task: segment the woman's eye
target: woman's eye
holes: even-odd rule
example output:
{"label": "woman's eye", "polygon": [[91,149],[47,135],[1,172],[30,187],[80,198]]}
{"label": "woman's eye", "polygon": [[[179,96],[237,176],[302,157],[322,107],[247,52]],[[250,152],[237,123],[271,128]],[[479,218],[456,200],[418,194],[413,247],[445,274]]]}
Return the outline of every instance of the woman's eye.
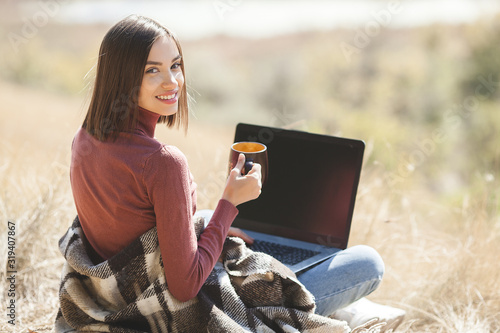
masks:
{"label": "woman's eye", "polygon": [[156,68],[155,67],[151,67],[153,68],[149,68],[147,71],[146,69],[146,73],[156,73],[160,71]]}
{"label": "woman's eye", "polygon": [[179,62],[177,62],[173,64],[171,68],[174,69],[182,68],[181,67],[181,63]]}

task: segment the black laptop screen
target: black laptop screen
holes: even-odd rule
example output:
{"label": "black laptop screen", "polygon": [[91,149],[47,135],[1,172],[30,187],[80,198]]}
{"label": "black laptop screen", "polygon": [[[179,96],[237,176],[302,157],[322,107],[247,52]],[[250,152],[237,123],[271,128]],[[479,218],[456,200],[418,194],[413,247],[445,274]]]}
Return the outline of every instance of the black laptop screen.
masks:
{"label": "black laptop screen", "polygon": [[268,148],[269,169],[267,182],[263,186],[261,195],[258,199],[238,206],[239,214],[234,225],[242,228],[340,248],[346,248],[360,173],[364,148],[362,141],[266,127],[244,124],[238,124],[234,141],[257,141],[265,144]]}

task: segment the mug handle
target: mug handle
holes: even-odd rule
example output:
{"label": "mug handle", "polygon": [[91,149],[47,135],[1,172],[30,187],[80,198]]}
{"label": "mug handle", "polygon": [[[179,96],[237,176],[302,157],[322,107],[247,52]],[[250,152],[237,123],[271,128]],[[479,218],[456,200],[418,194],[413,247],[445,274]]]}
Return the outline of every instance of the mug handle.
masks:
{"label": "mug handle", "polygon": [[245,161],[244,168],[242,171],[242,175],[245,175],[252,169],[253,165],[253,159],[250,159],[250,158]]}

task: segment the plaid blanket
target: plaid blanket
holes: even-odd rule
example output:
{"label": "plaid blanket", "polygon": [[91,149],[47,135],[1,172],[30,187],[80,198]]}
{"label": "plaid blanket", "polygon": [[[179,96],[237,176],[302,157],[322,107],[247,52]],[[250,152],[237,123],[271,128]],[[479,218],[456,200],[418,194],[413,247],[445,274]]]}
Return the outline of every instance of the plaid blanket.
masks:
{"label": "plaid blanket", "polygon": [[[177,301],[168,290],[155,227],[142,235],[117,255],[103,262],[96,262],[93,258],[77,217],[66,233],[59,241],[59,246],[65,260],[59,294],[60,305],[55,324],[55,332],[263,332],[350,332],[346,323],[314,314],[315,305],[313,297],[297,279],[291,271],[275,259],[265,254],[251,251],[240,238],[230,237],[224,243],[223,262],[216,265],[197,296],[186,302]],[[201,232],[203,221],[198,220],[196,224],[197,232]]]}

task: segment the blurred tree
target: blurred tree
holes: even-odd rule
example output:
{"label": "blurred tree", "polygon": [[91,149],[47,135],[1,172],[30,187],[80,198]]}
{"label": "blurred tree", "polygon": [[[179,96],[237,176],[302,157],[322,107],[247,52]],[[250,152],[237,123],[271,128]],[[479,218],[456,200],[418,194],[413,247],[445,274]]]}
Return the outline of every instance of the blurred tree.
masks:
{"label": "blurred tree", "polygon": [[[500,100],[500,15],[497,19],[490,22],[485,22],[481,25],[473,26],[473,36],[471,36],[471,52],[469,66],[466,75],[461,84],[462,96],[475,96],[481,100]],[[481,85],[485,85],[481,90],[477,87]]]}
{"label": "blurred tree", "polygon": [[462,178],[471,186],[477,183],[485,183],[485,178],[500,179],[500,114],[499,110],[500,94],[500,29],[499,16],[494,20],[478,24],[471,27],[470,34],[468,38],[471,48],[468,64],[465,68],[463,80],[458,85],[462,102],[462,115],[463,131],[457,147],[462,151],[462,155],[467,156],[462,171]]}

